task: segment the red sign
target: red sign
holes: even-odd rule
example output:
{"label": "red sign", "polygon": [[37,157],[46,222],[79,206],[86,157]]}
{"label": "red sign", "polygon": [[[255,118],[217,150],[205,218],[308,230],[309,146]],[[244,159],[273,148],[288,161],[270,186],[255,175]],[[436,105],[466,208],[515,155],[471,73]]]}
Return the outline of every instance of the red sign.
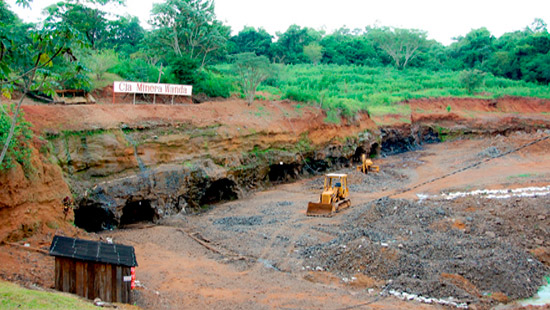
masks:
{"label": "red sign", "polygon": [[135,273],[135,267],[131,267],[131,288],[132,290],[135,289],[135,282],[136,278]]}

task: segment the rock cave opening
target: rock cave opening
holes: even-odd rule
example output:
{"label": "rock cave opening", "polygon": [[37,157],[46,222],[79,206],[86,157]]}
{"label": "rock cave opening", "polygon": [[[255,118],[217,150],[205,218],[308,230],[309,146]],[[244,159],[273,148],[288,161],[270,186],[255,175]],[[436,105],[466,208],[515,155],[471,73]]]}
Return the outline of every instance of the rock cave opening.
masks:
{"label": "rock cave opening", "polygon": [[122,211],[122,215],[120,219],[120,224],[121,226],[133,224],[141,222],[154,222],[158,217],[155,211],[151,205],[151,200],[138,200],[136,201],[131,201],[127,202]]}
{"label": "rock cave opening", "polygon": [[367,155],[369,158],[378,157],[380,154],[381,149],[380,144],[376,143],[374,143],[373,145],[372,143],[370,150]]}
{"label": "rock cave opening", "polygon": [[408,132],[404,132],[397,130],[393,130],[382,130],[382,135],[381,152],[382,156],[387,156],[394,155],[415,150],[419,149],[420,147],[415,136]]}
{"label": "rock cave opening", "polygon": [[357,147],[355,152],[353,156],[352,157],[352,161],[357,163],[361,161],[361,158],[362,154],[366,154],[368,155],[365,149],[361,146]]}
{"label": "rock cave opening", "polygon": [[277,164],[269,165],[269,171],[268,175],[269,181],[276,183],[283,182],[287,182],[296,179],[300,173],[300,168],[298,164],[290,164],[281,163]]}
{"label": "rock cave opening", "polygon": [[110,229],[116,227],[116,222],[114,218],[114,214],[109,210],[97,205],[82,205],[74,210],[74,214],[75,218],[74,222],[76,226],[81,228],[89,232],[97,232]]}
{"label": "rock cave opening", "polygon": [[223,178],[215,181],[211,183],[209,187],[206,189],[205,193],[200,202],[201,205],[213,204],[218,202],[234,200],[238,198],[238,194],[235,190],[236,186],[235,182],[227,178]]}
{"label": "rock cave opening", "polygon": [[361,146],[357,147],[356,151],[352,157],[352,161],[356,163],[360,163],[361,161],[361,156],[366,153],[367,158],[370,158],[379,157],[381,148],[379,143],[373,143],[368,151],[364,148]]}
{"label": "rock cave opening", "polygon": [[444,132],[439,132],[430,127],[425,130],[421,131],[420,135],[422,136],[420,138],[423,143],[427,143],[429,144],[434,143],[438,143],[442,141],[441,139],[445,139],[448,133]]}

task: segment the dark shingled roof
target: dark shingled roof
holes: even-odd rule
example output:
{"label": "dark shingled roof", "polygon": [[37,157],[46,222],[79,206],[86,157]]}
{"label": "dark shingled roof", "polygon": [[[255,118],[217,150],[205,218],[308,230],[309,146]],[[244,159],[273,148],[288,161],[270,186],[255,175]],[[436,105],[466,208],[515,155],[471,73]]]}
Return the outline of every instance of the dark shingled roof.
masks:
{"label": "dark shingled roof", "polygon": [[130,246],[85,240],[59,236],[54,236],[49,252],[50,255],[68,258],[72,258],[86,261],[90,261],[132,267],[137,265],[134,248]]}

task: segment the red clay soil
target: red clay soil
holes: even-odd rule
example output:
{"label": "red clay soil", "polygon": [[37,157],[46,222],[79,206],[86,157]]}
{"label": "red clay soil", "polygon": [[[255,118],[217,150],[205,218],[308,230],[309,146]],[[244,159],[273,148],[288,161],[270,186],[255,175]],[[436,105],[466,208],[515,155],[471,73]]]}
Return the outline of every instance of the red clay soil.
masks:
{"label": "red clay soil", "polygon": [[409,102],[412,111],[416,113],[423,111],[428,114],[431,112],[435,113],[446,112],[449,106],[451,112],[458,112],[467,113],[471,112],[516,113],[526,114],[537,113],[546,113],[550,112],[550,101],[546,99],[534,98],[510,97],[503,97],[496,99],[455,98],[443,98],[421,99],[413,100]]}
{"label": "red clay soil", "polygon": [[414,123],[422,123],[428,125],[438,124],[444,127],[452,127],[458,125],[464,125],[473,129],[484,128],[490,128],[495,130],[513,128],[520,128],[528,126],[535,128],[550,128],[550,100],[535,98],[503,97],[495,99],[451,98],[438,98],[413,100],[409,102],[411,109],[411,121]]}
{"label": "red clay soil", "polygon": [[321,110],[311,107],[295,108],[295,105],[287,101],[273,102],[259,101],[250,106],[241,100],[229,100],[221,102],[208,102],[200,104],[169,105],[163,104],[152,105],[110,104],[82,105],[63,106],[59,105],[27,105],[23,107],[26,117],[34,126],[38,130],[85,130],[118,128],[123,124],[130,126],[145,126],[159,124],[190,123],[200,127],[223,124],[231,127],[252,128],[261,130],[279,128],[287,129],[291,126],[294,131],[299,132],[313,123],[328,127],[323,121],[326,116]]}

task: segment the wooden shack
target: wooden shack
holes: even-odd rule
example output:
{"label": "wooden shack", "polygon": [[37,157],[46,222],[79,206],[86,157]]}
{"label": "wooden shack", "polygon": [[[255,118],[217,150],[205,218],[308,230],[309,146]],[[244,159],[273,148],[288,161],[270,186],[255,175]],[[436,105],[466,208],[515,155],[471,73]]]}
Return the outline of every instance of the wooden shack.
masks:
{"label": "wooden shack", "polygon": [[131,291],[133,282],[132,270],[137,264],[134,248],[130,246],[85,240],[59,236],[54,236],[49,253],[55,257],[55,290],[72,293],[90,299],[99,298],[104,301],[111,302],[132,303],[132,297]]}
{"label": "wooden shack", "polygon": [[66,89],[64,90],[55,90],[56,94],[53,98],[53,103],[70,105],[75,104],[95,104],[96,102],[95,98],[88,92],[84,90],[76,89]]}

